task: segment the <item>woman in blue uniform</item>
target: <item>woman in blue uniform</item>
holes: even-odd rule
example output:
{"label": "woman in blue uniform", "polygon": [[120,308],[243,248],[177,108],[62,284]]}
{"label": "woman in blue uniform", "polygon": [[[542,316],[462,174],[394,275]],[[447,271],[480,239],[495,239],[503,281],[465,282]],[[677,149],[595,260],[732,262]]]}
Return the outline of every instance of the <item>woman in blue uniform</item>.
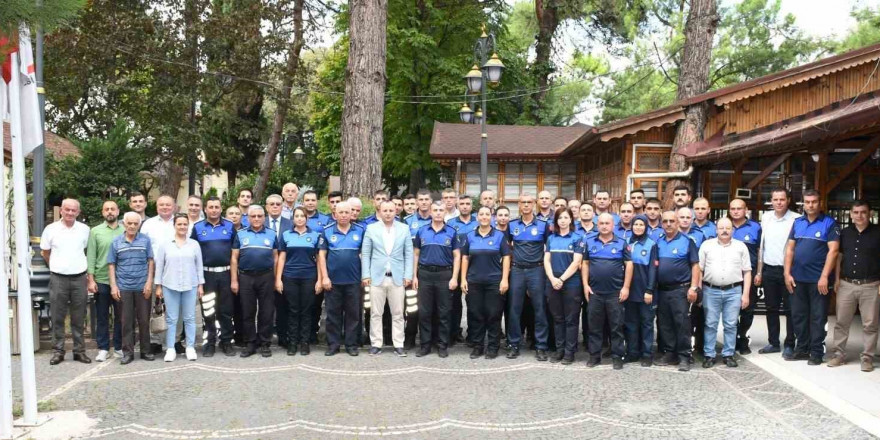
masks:
{"label": "woman in blue uniform", "polygon": [[635,362],[640,360],[642,366],[648,367],[652,365],[652,348],[654,336],[654,321],[656,306],[653,295],[656,289],[658,252],[656,242],[649,237],[648,230],[648,218],[643,215],[638,215],[632,220],[632,236],[629,241],[630,250],[633,266],[633,275],[629,296],[625,304],[624,325],[627,351],[626,362]]}
{"label": "woman in blue uniform", "polygon": [[300,355],[310,354],[309,341],[312,329],[313,310],[315,297],[322,289],[317,265],[318,241],[321,231],[314,231],[307,227],[308,215],[303,207],[295,207],[293,213],[294,228],[282,232],[281,238],[278,242],[279,257],[275,271],[276,275],[276,289],[286,297],[288,309],[288,323],[287,336],[289,341],[287,355],[294,356],[299,348]]}
{"label": "woman in blue uniform", "polygon": [[[504,297],[509,287],[508,280],[511,261],[510,248],[504,234],[491,226],[492,216],[491,208],[481,207],[477,215],[479,227],[461,238],[462,271],[461,288],[466,295],[467,307],[474,312],[468,314],[468,335],[473,335],[471,341],[474,345],[470,358],[475,359],[485,355],[486,359],[493,359],[497,357],[500,344],[501,318],[505,303]],[[488,333],[488,348],[484,350],[483,341]]]}
{"label": "woman in blue uniform", "polygon": [[569,209],[561,208],[554,213],[554,232],[548,237],[545,247],[544,266],[547,277],[547,287],[549,306],[554,322],[557,352],[550,358],[551,362],[561,362],[566,365],[573,364],[577,343],[580,311],[584,296],[580,267],[583,259],[584,249],[582,235],[572,231],[572,217]]}

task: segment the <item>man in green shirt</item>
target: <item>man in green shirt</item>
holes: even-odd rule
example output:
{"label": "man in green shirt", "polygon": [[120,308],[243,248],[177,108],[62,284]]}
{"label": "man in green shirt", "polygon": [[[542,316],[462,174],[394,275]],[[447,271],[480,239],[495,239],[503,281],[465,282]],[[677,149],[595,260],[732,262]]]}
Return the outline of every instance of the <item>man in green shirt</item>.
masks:
{"label": "man in green shirt", "polygon": [[103,203],[102,209],[103,223],[91,229],[87,246],[87,265],[88,291],[95,295],[97,328],[95,337],[99,351],[95,361],[101,362],[105,361],[109,354],[109,322],[110,308],[113,307],[114,323],[114,332],[113,339],[115,355],[121,358],[121,315],[118,302],[112,299],[107,264],[107,256],[114,238],[124,233],[124,228],[118,223],[119,209],[114,201],[108,200]]}

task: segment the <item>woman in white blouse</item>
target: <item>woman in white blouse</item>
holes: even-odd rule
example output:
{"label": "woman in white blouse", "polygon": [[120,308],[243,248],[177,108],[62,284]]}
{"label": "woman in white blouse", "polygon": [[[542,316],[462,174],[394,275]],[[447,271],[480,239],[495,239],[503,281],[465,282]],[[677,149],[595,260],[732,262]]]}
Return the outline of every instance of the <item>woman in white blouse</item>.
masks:
{"label": "woman in white blouse", "polygon": [[156,267],[157,297],[164,298],[166,306],[166,354],[164,358],[165,362],[173,362],[177,356],[174,347],[179,311],[183,310],[183,320],[186,337],[186,358],[192,361],[198,359],[194,348],[196,325],[195,313],[197,300],[202,297],[204,281],[202,257],[200,246],[195,240],[188,238],[189,220],[186,214],[177,214],[174,219],[175,237],[170,243],[158,243],[155,258]]}

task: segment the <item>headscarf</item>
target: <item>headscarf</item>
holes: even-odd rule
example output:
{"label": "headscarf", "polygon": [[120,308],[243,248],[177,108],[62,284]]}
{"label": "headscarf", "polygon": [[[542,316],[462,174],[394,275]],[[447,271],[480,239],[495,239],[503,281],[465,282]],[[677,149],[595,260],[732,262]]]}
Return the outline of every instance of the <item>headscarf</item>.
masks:
{"label": "headscarf", "polygon": [[[632,221],[632,228],[633,234],[630,239],[630,243],[637,241],[641,241],[648,236],[648,230],[649,226],[648,219],[645,215],[639,214],[634,217]],[[645,227],[645,232],[636,236],[634,226],[637,221],[642,221]]]}

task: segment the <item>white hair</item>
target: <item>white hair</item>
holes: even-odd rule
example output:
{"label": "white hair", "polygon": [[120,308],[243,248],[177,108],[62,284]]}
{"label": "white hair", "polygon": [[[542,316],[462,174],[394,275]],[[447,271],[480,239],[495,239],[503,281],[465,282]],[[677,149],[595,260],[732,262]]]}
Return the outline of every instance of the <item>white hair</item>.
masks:
{"label": "white hair", "polygon": [[338,203],[337,203],[335,207],[335,209],[337,212],[342,209],[352,210],[349,202],[347,201],[342,201]]}
{"label": "white hair", "polygon": [[262,213],[265,214],[265,212],[264,208],[260,205],[257,205],[253,204],[249,206],[247,212],[249,216],[252,211],[258,210]]}
{"label": "white hair", "polygon": [[123,216],[123,222],[125,222],[132,218],[137,220],[138,224],[140,224],[142,220],[141,215],[133,211],[127,211]]}
{"label": "white hair", "polygon": [[266,199],[267,204],[269,201],[274,199],[280,202],[283,202],[283,199],[281,195],[275,194],[271,194],[273,195],[269,195]]}
{"label": "white hair", "polygon": [[352,197],[346,200],[346,202],[350,205],[355,206],[355,205],[362,209],[363,205],[360,199],[356,197]]}

